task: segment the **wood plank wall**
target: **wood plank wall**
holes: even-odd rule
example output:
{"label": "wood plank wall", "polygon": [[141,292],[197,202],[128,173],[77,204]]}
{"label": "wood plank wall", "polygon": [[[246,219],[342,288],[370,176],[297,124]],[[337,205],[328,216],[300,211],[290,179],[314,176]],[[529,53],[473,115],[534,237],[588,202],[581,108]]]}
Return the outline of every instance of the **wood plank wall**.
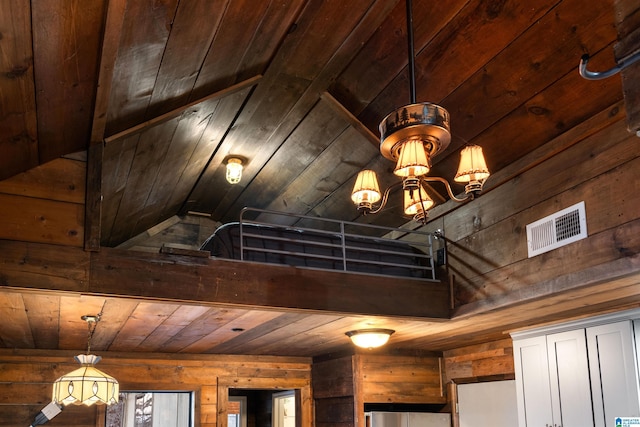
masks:
{"label": "wood plank wall", "polygon": [[[206,427],[226,426],[226,417],[219,418],[218,414],[225,413],[227,399],[219,399],[220,394],[228,395],[228,388],[281,389],[300,389],[302,396],[303,427],[312,426],[311,375],[311,359],[288,357],[242,356],[201,356],[195,357],[152,354],[143,359],[135,355],[120,355],[102,354],[103,358],[98,368],[118,379],[122,390],[182,390],[195,392],[196,426]],[[78,367],[73,358],[73,354],[68,352],[26,350],[22,351],[0,350],[0,426],[30,425],[37,413],[51,400],[51,384],[56,378]],[[50,426],[96,427],[104,413],[102,409],[70,406],[50,422]]]}
{"label": "wood plank wall", "polygon": [[452,382],[485,381],[495,379],[501,379],[510,378],[515,376],[513,354],[513,346],[511,338],[506,338],[501,340],[449,350],[443,353],[444,367],[445,376],[444,380],[447,385]]}
{"label": "wood plank wall", "polygon": [[13,240],[80,247],[84,245],[84,215],[86,162],[60,158],[0,182],[0,225],[0,239]]}
{"label": "wood plank wall", "polygon": [[[637,137],[626,129],[624,104],[617,103],[490,177],[487,183],[487,191],[471,203],[463,205],[426,225],[425,231],[441,228],[447,240],[448,266],[454,285],[456,315],[469,315],[502,304],[512,304],[582,286],[586,280],[596,279],[581,272],[633,257],[640,249],[638,235],[640,224],[640,199],[631,195],[640,190],[637,171],[640,166],[640,154]],[[588,238],[531,258],[527,254],[526,225],[581,201],[585,201]]]}
{"label": "wood plank wall", "polygon": [[[627,60],[640,49],[640,11],[636,0],[616,0],[615,5],[615,15],[617,32],[619,41],[614,48],[616,63],[620,64],[622,61]],[[640,132],[640,63],[636,63],[622,70],[621,75],[626,111],[627,109],[627,121],[628,127],[631,132]]]}
{"label": "wood plank wall", "polygon": [[456,409],[457,395],[457,384],[511,379],[515,378],[515,374],[513,354],[513,342],[509,337],[501,340],[449,350],[443,353],[445,379],[448,403],[448,408],[452,415],[452,423],[454,427],[460,425]]}
{"label": "wood plank wall", "polygon": [[435,356],[389,356],[358,354],[355,359],[358,384],[364,403],[445,403],[440,358]]}
{"label": "wood plank wall", "polygon": [[441,358],[436,356],[409,356],[356,354],[356,355],[318,362],[314,362],[312,369],[314,395],[316,410],[316,426],[365,426],[364,407],[365,403],[424,404],[443,404],[447,402],[443,386]]}
{"label": "wood plank wall", "polygon": [[353,355],[319,362],[315,360],[312,367],[312,385],[315,403],[315,427],[350,427],[355,425],[356,392],[355,388]]}

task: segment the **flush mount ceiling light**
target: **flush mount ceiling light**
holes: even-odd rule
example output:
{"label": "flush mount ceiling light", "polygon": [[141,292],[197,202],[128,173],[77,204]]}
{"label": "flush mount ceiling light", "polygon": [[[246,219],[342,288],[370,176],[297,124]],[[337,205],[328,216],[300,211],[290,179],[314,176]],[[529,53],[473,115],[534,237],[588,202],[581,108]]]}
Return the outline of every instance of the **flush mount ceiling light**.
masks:
{"label": "flush mount ceiling light", "polygon": [[425,222],[427,218],[427,210],[435,204],[425,190],[426,182],[438,182],[444,184],[451,199],[460,202],[470,200],[481,192],[483,184],[490,174],[480,146],[468,145],[461,152],[460,164],[454,181],[466,184],[464,198],[458,198],[454,195],[450,185],[444,178],[426,176],[431,168],[432,158],[445,150],[451,142],[449,113],[441,106],[431,103],[416,103],[414,51],[412,24],[412,0],[406,0],[407,22],[411,103],[393,111],[382,120],[379,127],[381,137],[380,150],[384,157],[397,163],[393,173],[403,181],[389,187],[384,194],[380,192],[376,174],[371,170],[363,170],[358,174],[352,193],[352,200],[363,214],[377,213],[386,205],[390,191],[402,185],[404,196],[403,212],[418,221]]}
{"label": "flush mount ceiling light", "polygon": [[87,354],[80,354],[74,358],[83,366],[59,378],[53,383],[52,401],[57,404],[66,405],[72,404],[77,405],[109,404],[118,403],[119,393],[119,385],[116,379],[97,369],[94,365],[100,361],[102,357],[90,354],[91,339],[95,330],[96,325],[100,319],[100,315],[94,316],[86,315],[81,318],[86,321],[88,326],[88,335]]}
{"label": "flush mount ceiling light", "polygon": [[372,328],[374,329],[365,329],[348,331],[346,334],[356,346],[370,349],[380,347],[387,343],[390,337],[395,331],[390,329]]}
{"label": "flush mount ceiling light", "polygon": [[231,184],[235,184],[239,183],[242,177],[243,165],[243,160],[237,157],[229,157],[226,162],[226,180]]}

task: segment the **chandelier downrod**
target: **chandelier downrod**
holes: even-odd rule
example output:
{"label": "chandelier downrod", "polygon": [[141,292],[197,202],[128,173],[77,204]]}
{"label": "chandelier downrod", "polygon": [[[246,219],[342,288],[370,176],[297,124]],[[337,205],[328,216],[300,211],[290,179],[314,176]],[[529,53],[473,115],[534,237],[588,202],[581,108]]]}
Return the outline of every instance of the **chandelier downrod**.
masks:
{"label": "chandelier downrod", "polygon": [[[435,203],[423,186],[430,182],[439,182],[444,185],[451,200],[458,202],[465,202],[472,199],[482,191],[482,186],[490,174],[480,146],[469,144],[460,151],[460,162],[454,181],[465,184],[465,197],[456,197],[448,181],[443,178],[428,176],[434,157],[447,149],[451,141],[449,114],[446,109],[437,104],[425,102],[417,104],[412,0],[406,0],[406,14],[408,53],[408,67],[410,104],[395,109],[380,122],[380,153],[386,158],[396,163],[393,173],[402,178],[403,202],[403,213],[422,223],[426,222],[427,212]],[[400,183],[394,184],[381,193],[375,171],[366,168],[358,174],[351,195],[352,200],[363,214],[380,212],[386,204],[391,190],[399,187]]]}
{"label": "chandelier downrod", "polygon": [[415,105],[416,101],[416,93],[415,70],[415,57],[414,48],[413,25],[412,0],[407,0],[406,3],[407,39],[408,39],[408,62],[410,90],[410,103]]}

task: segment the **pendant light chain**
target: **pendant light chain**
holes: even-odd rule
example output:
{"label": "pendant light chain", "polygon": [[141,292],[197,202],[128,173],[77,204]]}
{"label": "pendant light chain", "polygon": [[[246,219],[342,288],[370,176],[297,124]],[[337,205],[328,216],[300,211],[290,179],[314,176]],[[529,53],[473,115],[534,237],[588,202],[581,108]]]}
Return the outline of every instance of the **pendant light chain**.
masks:
{"label": "pendant light chain", "polygon": [[92,338],[96,329],[97,325],[101,318],[104,310],[100,310],[102,311],[95,316],[87,315],[81,317],[87,322],[88,329],[87,340],[87,354],[91,354],[91,344]]}

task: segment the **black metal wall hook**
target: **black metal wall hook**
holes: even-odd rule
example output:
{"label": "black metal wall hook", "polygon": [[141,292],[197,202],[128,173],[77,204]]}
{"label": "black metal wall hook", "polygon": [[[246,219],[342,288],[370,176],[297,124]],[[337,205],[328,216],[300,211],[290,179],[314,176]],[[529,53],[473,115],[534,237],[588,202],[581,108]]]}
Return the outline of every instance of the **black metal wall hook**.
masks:
{"label": "black metal wall hook", "polygon": [[602,79],[607,78],[616,74],[621,71],[625,68],[640,60],[640,50],[632,55],[625,58],[618,62],[616,66],[606,71],[600,72],[595,72],[587,70],[587,64],[590,57],[589,54],[584,54],[581,58],[579,68],[579,72],[582,77],[589,80],[598,80]]}

